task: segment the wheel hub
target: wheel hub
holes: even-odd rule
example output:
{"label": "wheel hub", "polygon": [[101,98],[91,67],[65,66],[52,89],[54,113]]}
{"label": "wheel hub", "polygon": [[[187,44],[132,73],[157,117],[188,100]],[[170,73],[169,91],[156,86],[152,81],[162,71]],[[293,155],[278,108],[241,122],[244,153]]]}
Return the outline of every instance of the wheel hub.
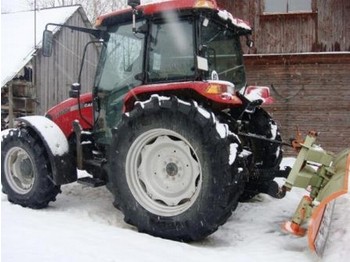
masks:
{"label": "wheel hub", "polygon": [[137,200],[144,208],[158,215],[167,216],[179,214],[191,206],[199,193],[201,185],[201,171],[200,164],[195,152],[186,139],[173,131],[162,129],[151,130],[139,136],[130,148],[127,158],[127,178],[130,189]]}
{"label": "wheel hub", "polygon": [[168,175],[168,176],[172,176],[172,177],[177,175],[178,171],[178,168],[176,164],[172,162],[171,162],[166,165],[166,169],[165,169]]}
{"label": "wheel hub", "polygon": [[28,153],[23,149],[19,147],[12,147],[7,153],[5,157],[5,161],[4,162],[6,171],[5,173],[8,182],[12,189],[19,194],[23,194],[28,193],[31,189],[34,183],[35,178],[34,174],[33,165],[32,161]]}

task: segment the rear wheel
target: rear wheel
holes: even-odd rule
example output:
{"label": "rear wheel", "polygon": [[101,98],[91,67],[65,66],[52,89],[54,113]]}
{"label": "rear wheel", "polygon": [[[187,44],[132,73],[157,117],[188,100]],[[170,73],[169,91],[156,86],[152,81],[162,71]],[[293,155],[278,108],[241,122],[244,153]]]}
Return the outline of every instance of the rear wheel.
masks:
{"label": "rear wheel", "polygon": [[[263,170],[268,170],[277,169],[278,171],[282,158],[282,145],[277,143],[270,142],[253,138],[247,142],[253,153],[254,157],[254,164],[253,169],[255,168]],[[266,111],[261,108],[256,108],[255,112],[250,116],[249,123],[248,132],[266,137],[266,138],[278,141],[282,141],[281,135],[276,123]],[[266,193],[274,196],[279,190],[278,184],[272,178],[267,180],[262,179],[254,175],[250,175],[250,181],[246,183],[245,190],[241,197],[240,201],[246,201],[252,198],[259,193]]]}
{"label": "rear wheel", "polygon": [[60,187],[55,185],[50,177],[49,164],[45,150],[39,138],[32,134],[29,129],[22,128],[20,129],[13,129],[2,131],[1,156],[1,180],[4,193],[8,195],[8,200],[16,204],[23,206],[37,209],[46,207],[50,201],[54,201],[56,196],[60,191]]}
{"label": "rear wheel", "polygon": [[[278,168],[281,162],[282,158],[282,146],[283,145],[262,140],[252,139],[251,144],[254,154],[255,161],[259,168]],[[267,112],[261,108],[257,108],[250,121],[249,132],[260,135],[264,136],[269,139],[276,140],[281,142],[282,140],[277,124],[275,122]]]}
{"label": "rear wheel", "polygon": [[218,123],[214,115],[194,104],[187,103],[176,98],[165,98],[153,97],[148,101],[140,104],[122,120],[115,131],[110,157],[109,188],[115,196],[115,205],[125,214],[125,221],[136,226],[140,231],[166,238],[185,241],[200,240],[213,232],[228,219],[237,203],[241,192],[240,188],[241,182],[236,166],[236,158],[238,150],[238,144],[234,135],[229,133],[226,125]]}

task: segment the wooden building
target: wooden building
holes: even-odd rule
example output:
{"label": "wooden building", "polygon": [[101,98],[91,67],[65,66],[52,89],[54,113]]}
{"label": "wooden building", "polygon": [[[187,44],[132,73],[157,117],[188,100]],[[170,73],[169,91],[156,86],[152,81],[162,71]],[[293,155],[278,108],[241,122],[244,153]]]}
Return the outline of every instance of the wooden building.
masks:
{"label": "wooden building", "polygon": [[286,140],[294,136],[297,125],[304,135],[311,129],[321,132],[318,141],[325,149],[336,152],[350,146],[350,4],[349,0],[245,0],[218,0],[220,6],[230,11],[233,15],[249,22],[253,29],[252,38],[256,44],[253,49],[244,48],[248,84],[269,86],[273,83],[272,95],[275,99],[275,103],[266,108],[281,125],[282,137]]}
{"label": "wooden building", "polygon": [[[92,39],[89,34],[78,32],[73,32],[69,28],[50,26],[49,29],[54,31],[53,53],[51,57],[43,57],[41,53],[42,34],[46,24],[51,23],[70,25],[84,27],[91,27],[91,24],[81,6],[67,6],[63,7],[45,9],[33,11],[2,14],[2,37],[1,41],[2,55],[1,62],[2,118],[2,128],[7,127],[12,117],[36,114],[43,114],[51,107],[68,98],[71,84],[77,81],[85,45]],[[83,70],[81,83],[83,92],[91,91],[97,63],[99,51],[97,45],[90,45],[87,51]]]}

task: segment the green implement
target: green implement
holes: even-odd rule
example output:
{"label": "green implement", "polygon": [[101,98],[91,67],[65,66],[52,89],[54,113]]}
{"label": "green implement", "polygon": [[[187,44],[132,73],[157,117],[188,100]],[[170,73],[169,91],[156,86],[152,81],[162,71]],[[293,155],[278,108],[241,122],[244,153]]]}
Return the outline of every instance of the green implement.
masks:
{"label": "green implement", "polygon": [[[285,191],[289,191],[294,187],[304,188],[309,191],[309,194],[304,196],[300,202],[291,221],[287,221],[283,226],[283,230],[288,232],[297,236],[304,236],[307,232],[309,248],[318,255],[322,256],[326,243],[334,207],[335,199],[348,192],[348,184],[350,173],[350,149],[344,150],[336,155],[323,149],[315,144],[317,135],[315,132],[310,132],[303,143],[299,143],[300,151],[290,173],[283,187]],[[308,224],[307,228],[302,224]]]}

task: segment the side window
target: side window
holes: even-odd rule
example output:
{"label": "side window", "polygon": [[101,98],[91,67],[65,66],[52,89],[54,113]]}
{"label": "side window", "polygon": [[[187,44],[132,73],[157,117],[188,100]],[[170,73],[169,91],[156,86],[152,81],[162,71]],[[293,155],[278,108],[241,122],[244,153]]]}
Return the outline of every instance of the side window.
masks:
{"label": "side window", "polygon": [[142,72],[144,42],[144,38],[136,38],[132,31],[131,25],[123,25],[113,29],[115,31],[110,33],[110,38],[107,44],[107,46],[103,53],[104,65],[102,74],[100,79],[99,88],[103,90],[117,90],[129,85],[135,85],[140,84],[140,81],[135,78],[136,75]]}
{"label": "side window", "polygon": [[282,14],[285,13],[308,12],[312,12],[312,0],[264,0],[264,12],[265,14],[278,13]]}
{"label": "side window", "polygon": [[149,80],[152,81],[158,81],[176,79],[186,79],[194,76],[194,58],[193,29],[193,25],[191,21],[185,20],[183,21],[178,21],[153,24],[151,32],[151,38],[149,60],[148,70]]}

